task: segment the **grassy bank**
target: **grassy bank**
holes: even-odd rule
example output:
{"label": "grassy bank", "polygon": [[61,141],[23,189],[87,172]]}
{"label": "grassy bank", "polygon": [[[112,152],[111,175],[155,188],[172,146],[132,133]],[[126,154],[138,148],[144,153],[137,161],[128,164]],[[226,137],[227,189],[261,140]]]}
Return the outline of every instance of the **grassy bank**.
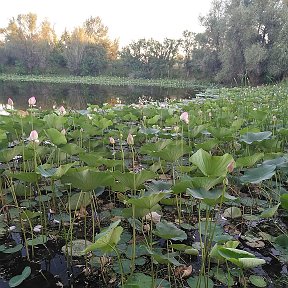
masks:
{"label": "grassy bank", "polygon": [[13,81],[30,82],[51,83],[60,84],[60,83],[83,84],[90,85],[94,84],[103,85],[111,85],[120,86],[124,85],[147,86],[158,86],[162,87],[183,88],[207,87],[207,83],[186,80],[166,79],[134,79],[122,77],[100,76],[96,77],[86,76],[66,76],[44,75],[28,75],[6,74],[0,74],[0,80],[5,81]]}

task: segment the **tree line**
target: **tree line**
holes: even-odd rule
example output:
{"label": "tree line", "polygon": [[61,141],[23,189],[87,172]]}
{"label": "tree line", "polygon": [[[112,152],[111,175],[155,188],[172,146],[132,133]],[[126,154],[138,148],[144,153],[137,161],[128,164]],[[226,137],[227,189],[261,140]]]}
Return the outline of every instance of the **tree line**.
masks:
{"label": "tree line", "polygon": [[47,19],[39,23],[36,15],[31,13],[19,15],[10,19],[6,27],[0,28],[0,72],[6,73],[71,75],[92,76],[103,75],[122,76],[134,78],[180,78],[213,81],[228,84],[238,84],[249,83],[253,85],[275,81],[279,81],[288,76],[288,0],[213,0],[208,14],[200,19],[202,25],[206,30],[202,33],[196,33],[186,30],[180,39],[165,39],[161,42],[153,39],[142,39],[136,40],[120,50],[118,40],[109,38],[107,28],[99,17],[90,17],[80,26],[71,31],[66,30],[58,37]]}

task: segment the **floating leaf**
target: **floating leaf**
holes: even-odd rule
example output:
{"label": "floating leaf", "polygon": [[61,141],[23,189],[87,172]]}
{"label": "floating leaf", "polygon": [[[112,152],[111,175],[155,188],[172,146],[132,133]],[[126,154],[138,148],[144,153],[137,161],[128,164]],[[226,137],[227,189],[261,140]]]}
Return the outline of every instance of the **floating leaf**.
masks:
{"label": "floating leaf", "polygon": [[9,280],[9,286],[12,288],[12,287],[16,287],[20,285],[23,281],[29,277],[31,273],[31,268],[28,266],[26,266],[20,275],[17,275],[13,277]]}
{"label": "floating leaf", "polygon": [[84,255],[83,252],[84,249],[89,246],[93,243],[89,241],[84,239],[76,239],[66,245],[63,246],[62,249],[61,249],[64,254],[68,254],[68,255],[76,257],[80,257]]}
{"label": "floating leaf", "polygon": [[42,245],[46,243],[48,241],[48,237],[45,235],[40,235],[32,239],[27,240],[27,244],[30,246]]}
{"label": "floating leaf", "polygon": [[259,287],[266,287],[267,285],[266,281],[265,281],[264,277],[256,275],[250,275],[249,278],[249,280],[254,286]]}
{"label": "floating leaf", "polygon": [[224,210],[223,215],[223,217],[228,218],[232,218],[232,219],[241,217],[242,216],[242,212],[240,208],[238,207],[233,206],[231,207],[230,207]]}

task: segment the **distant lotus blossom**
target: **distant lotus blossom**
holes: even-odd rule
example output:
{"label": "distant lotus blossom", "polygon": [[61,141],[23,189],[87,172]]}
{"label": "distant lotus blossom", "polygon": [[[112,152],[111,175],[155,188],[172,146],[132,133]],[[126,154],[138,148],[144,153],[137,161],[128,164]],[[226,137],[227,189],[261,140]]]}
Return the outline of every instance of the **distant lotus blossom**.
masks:
{"label": "distant lotus blossom", "polygon": [[152,211],[154,212],[148,213],[148,214],[144,216],[144,220],[151,221],[152,219],[152,222],[156,224],[160,222],[161,218],[161,215],[156,212]]}
{"label": "distant lotus blossom", "polygon": [[234,169],[235,165],[235,161],[233,160],[227,165],[227,169],[229,173],[232,173]]}
{"label": "distant lotus blossom", "polygon": [[42,226],[40,225],[36,225],[33,230],[35,232],[39,232],[37,233],[41,232],[41,230]]}
{"label": "distant lotus blossom", "polygon": [[28,139],[29,141],[38,142],[39,142],[38,137],[38,132],[35,130],[33,130],[33,132],[32,130]]}
{"label": "distant lotus blossom", "polygon": [[180,120],[186,123],[187,125],[189,122],[189,116],[188,112],[183,112],[180,116]]}
{"label": "distant lotus blossom", "polygon": [[8,229],[9,232],[11,232],[15,230],[16,228],[16,226],[12,225],[14,226],[10,226]]}
{"label": "distant lotus blossom", "polygon": [[36,98],[34,96],[28,99],[28,103],[30,107],[35,106],[36,102]]}
{"label": "distant lotus blossom", "polygon": [[114,145],[115,143],[115,141],[113,137],[109,137],[109,140],[110,144]]}
{"label": "distant lotus blossom", "polygon": [[60,116],[61,115],[65,115],[67,113],[64,107],[65,106],[61,106],[58,111],[59,111]]}
{"label": "distant lotus blossom", "polygon": [[66,135],[66,129],[62,129],[61,132],[61,134]]}
{"label": "distant lotus blossom", "polygon": [[134,145],[134,139],[132,134],[130,133],[129,132],[127,139],[128,146],[129,145]]}
{"label": "distant lotus blossom", "polygon": [[273,122],[276,122],[277,118],[274,114],[272,118]]}
{"label": "distant lotus blossom", "polygon": [[13,108],[14,104],[13,100],[10,98],[8,98],[7,104],[11,107],[9,108]]}

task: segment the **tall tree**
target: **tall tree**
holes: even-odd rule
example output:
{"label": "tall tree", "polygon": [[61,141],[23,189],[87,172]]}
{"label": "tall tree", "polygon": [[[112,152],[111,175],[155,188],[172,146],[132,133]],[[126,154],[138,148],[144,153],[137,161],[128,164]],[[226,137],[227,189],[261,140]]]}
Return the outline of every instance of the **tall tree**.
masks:
{"label": "tall tree", "polygon": [[49,54],[55,45],[56,37],[54,30],[51,27],[49,22],[45,19],[38,27],[37,19],[37,15],[32,13],[21,14],[14,18],[10,19],[7,27],[1,29],[2,35],[4,35],[4,41],[8,64],[17,65],[25,72],[31,73],[37,71],[46,69],[48,64]]}
{"label": "tall tree", "polygon": [[[216,62],[219,61],[218,67],[215,71],[216,79],[222,82],[234,82],[239,83],[244,80],[250,81],[253,84],[263,83],[269,79],[280,79],[287,74],[287,65],[288,61],[287,50],[287,32],[288,11],[287,7],[282,0],[268,0],[264,1],[260,0],[214,0],[210,11],[206,17],[202,18],[202,23],[205,27],[204,37],[206,38],[206,45],[202,45],[201,51],[203,55],[203,59],[207,57],[207,53],[213,56]],[[279,61],[280,56],[281,64]]]}

